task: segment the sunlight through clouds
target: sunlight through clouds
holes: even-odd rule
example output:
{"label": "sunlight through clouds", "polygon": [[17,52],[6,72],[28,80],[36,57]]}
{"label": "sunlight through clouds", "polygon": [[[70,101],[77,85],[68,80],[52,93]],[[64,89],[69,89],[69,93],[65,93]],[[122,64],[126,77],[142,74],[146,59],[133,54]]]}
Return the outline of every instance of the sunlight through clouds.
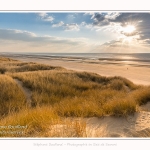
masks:
{"label": "sunlight through clouds", "polygon": [[[119,52],[137,52],[135,51],[141,52],[145,51],[150,52],[149,45],[150,47],[150,13],[124,12],[111,12],[77,12],[76,13],[70,12],[67,13],[57,12],[22,13],[0,13],[0,18],[1,22],[0,27],[0,37],[1,47],[11,51],[15,49],[15,43],[29,48],[26,49],[27,52],[31,48],[34,52],[35,46],[40,52],[40,47],[42,47],[42,51],[47,51],[49,46],[49,51],[53,52],[54,49],[56,53],[58,51],[64,46],[68,48],[63,48],[64,52],[87,52]],[[6,43],[11,43],[12,47],[7,45]]]}

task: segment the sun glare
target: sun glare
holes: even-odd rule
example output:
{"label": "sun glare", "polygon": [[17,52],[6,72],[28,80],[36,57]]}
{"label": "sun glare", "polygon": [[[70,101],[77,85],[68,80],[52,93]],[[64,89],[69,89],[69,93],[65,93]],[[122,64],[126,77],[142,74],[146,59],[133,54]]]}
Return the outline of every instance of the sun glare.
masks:
{"label": "sun glare", "polygon": [[123,28],[125,29],[123,29],[125,33],[131,33],[135,31],[136,30],[135,26],[131,25],[127,25],[127,26]]}

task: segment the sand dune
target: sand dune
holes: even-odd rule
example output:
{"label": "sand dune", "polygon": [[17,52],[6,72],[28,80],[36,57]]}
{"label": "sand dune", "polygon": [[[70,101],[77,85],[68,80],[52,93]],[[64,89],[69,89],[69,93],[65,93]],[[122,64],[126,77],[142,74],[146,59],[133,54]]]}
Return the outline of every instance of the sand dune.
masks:
{"label": "sand dune", "polygon": [[90,118],[86,119],[87,127],[87,136],[90,137],[147,137],[150,131],[150,103],[149,101],[146,105],[142,105],[139,110],[139,112],[137,112],[133,115],[131,115],[125,118],[123,117],[115,117],[109,116],[102,118]]}
{"label": "sand dune", "polygon": [[[83,132],[82,135],[89,138],[100,137],[120,137],[124,138],[133,137],[149,137],[150,129],[150,109],[148,109],[146,108],[150,106],[150,102],[140,107],[139,112],[137,112],[132,115],[125,117],[103,116],[105,117],[100,118],[96,117],[88,118],[69,118],[72,122],[78,121],[79,122],[82,124],[85,123],[86,125],[86,129],[81,132]],[[57,125],[53,126],[53,133],[55,130],[55,135],[57,136],[59,135],[63,135],[67,137],[70,136],[72,137],[74,134],[74,138],[76,135],[73,126],[67,127],[69,126],[63,125]],[[68,118],[66,119],[67,121],[68,119]]]}
{"label": "sand dune", "polygon": [[135,113],[133,116],[129,116],[126,118],[122,118],[114,117],[110,116],[102,118],[90,118],[86,120],[87,124],[87,137],[142,137],[147,136],[148,132],[150,132],[150,112],[143,111]]}
{"label": "sand dune", "polygon": [[64,138],[65,137],[73,137],[80,136],[76,134],[79,132],[81,133],[83,137],[94,138],[98,138],[104,137],[108,138],[117,137],[123,138],[136,137],[149,137],[150,131],[150,111],[143,111],[143,108],[147,106],[146,105],[142,106],[142,107],[141,111],[137,112],[133,115],[132,115],[125,117],[119,117],[107,116],[100,118],[95,117],[89,118],[69,118],[63,119],[67,121],[66,122],[69,120],[73,123],[77,122],[81,124],[85,124],[85,128],[81,129],[82,128],[77,129],[80,130],[81,131],[75,131],[78,130],[72,125],[68,125],[58,124],[50,127],[49,131],[48,129],[48,134],[58,137],[60,137],[62,134]]}

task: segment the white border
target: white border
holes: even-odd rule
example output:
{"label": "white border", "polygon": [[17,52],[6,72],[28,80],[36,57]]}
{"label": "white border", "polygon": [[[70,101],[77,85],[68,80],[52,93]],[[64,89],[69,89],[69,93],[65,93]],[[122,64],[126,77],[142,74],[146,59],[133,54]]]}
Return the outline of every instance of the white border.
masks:
{"label": "white border", "polygon": [[[145,150],[149,149],[150,138],[95,138],[75,138],[77,139],[71,138],[55,138],[11,138],[0,138],[0,147],[3,149],[7,150],[11,149],[20,150],[29,149],[29,148],[33,150],[42,149],[42,150],[53,149],[55,148],[60,149],[65,148],[65,150],[76,149],[91,148],[89,149],[94,148],[94,150],[104,149],[117,150],[123,149],[126,148],[132,149],[133,147],[138,150],[145,149]],[[92,0],[93,2],[92,3],[88,1],[88,3],[86,6],[84,10],[83,7],[78,7],[78,3],[76,1],[76,4],[72,3],[72,6],[67,5],[66,4],[64,8],[64,4],[67,2],[65,1],[70,1],[72,2],[73,0],[55,0],[53,3],[53,0],[49,0],[50,5],[49,5],[44,1],[48,2],[48,0],[36,0],[26,0],[26,4],[24,6],[24,2],[21,2],[21,0],[14,0],[10,1],[6,0],[2,2],[0,1],[1,3],[0,8],[0,12],[14,12],[18,13],[25,12],[29,12],[33,13],[38,12],[98,12],[96,11],[105,12],[112,11],[123,12],[150,12],[150,8],[148,4],[144,3],[149,1],[143,0],[142,3],[137,2],[133,2],[133,4],[137,3],[136,6],[136,9],[133,9],[129,4],[133,6],[131,2],[131,0],[124,0],[126,1],[118,0],[109,0],[105,0],[102,5],[97,5],[98,6],[93,5],[94,2],[98,2],[98,4],[100,3],[100,0]],[[63,146],[35,146],[35,143],[43,144],[46,143],[65,143]],[[103,143],[106,145],[106,143],[116,143],[116,146],[95,146],[94,147],[94,143]],[[91,144],[93,145],[88,147],[86,146],[69,146],[67,143],[82,144],[84,143]],[[112,7],[116,3],[114,2],[118,1],[122,3],[120,8],[119,2],[112,10]],[[86,0],[80,0],[81,4]],[[111,6],[111,7],[108,7],[108,3]],[[55,7],[59,5],[57,4],[61,5],[59,7]],[[52,1],[52,6],[50,2],[50,1]],[[20,3],[22,3],[21,7]],[[138,4],[140,7],[137,6]],[[106,6],[107,3],[107,8]]]}
{"label": "white border", "polygon": [[121,140],[123,139],[118,140],[114,139],[110,140],[100,139],[102,140],[87,140],[83,139],[75,140],[67,139],[69,140],[53,139],[54,140],[49,139],[45,140],[39,139],[40,140],[32,139],[33,140],[29,139],[24,140],[22,139],[16,140],[13,139],[9,140],[0,140],[0,145],[2,149],[8,150],[12,149],[19,150],[27,150],[25,149],[37,150],[41,149],[42,150],[48,150],[52,149],[52,150],[56,148],[58,150],[58,149],[62,150],[63,149],[68,150],[77,149],[79,150],[88,149],[86,148],[90,149],[94,148],[94,150],[101,150],[99,149],[108,150],[115,150],[130,149],[142,150],[141,149],[149,150],[149,140],[129,140],[131,139],[125,140]]}
{"label": "white border", "polygon": [[57,11],[62,10],[60,11],[73,10],[85,10],[83,11],[90,10],[103,10],[101,11],[110,10],[129,10],[129,11],[133,10],[137,11],[142,10],[150,10],[149,4],[149,0],[0,0],[0,10],[6,10],[4,11],[13,10],[13,11],[20,10],[53,10]]}

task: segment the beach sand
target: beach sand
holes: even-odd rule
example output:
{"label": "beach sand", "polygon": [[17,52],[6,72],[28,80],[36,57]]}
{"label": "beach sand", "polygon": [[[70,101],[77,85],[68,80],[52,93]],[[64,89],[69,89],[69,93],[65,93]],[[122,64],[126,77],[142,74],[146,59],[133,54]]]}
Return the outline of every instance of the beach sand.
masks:
{"label": "beach sand", "polygon": [[96,73],[102,76],[119,76],[124,77],[132,81],[133,83],[138,84],[146,85],[150,85],[150,68],[145,66],[134,66],[125,64],[121,65],[122,64],[115,64],[110,62],[99,64],[101,63],[94,63],[82,61],[78,60],[78,61],[71,59],[49,59],[38,58],[20,57],[15,57],[11,56],[11,58],[27,62],[32,61],[30,62],[35,62],[39,63],[46,64],[54,66],[60,66],[65,68],[68,69],[79,71],[83,71]]}
{"label": "beach sand", "polygon": [[150,112],[141,110],[140,112],[137,112],[133,115],[127,116],[126,118],[122,117],[118,117],[108,116],[102,118],[98,118],[94,117],[95,118],[90,118],[86,119],[87,129],[87,137],[146,137],[149,135],[150,129]]}
{"label": "beach sand", "polygon": [[[134,137],[148,137],[150,132],[150,109],[146,108],[149,106],[150,106],[150,102],[145,105],[142,105],[140,108],[139,112],[137,112],[132,115],[131,115],[124,117],[107,116],[98,118],[99,117],[80,118],[67,118],[63,120],[65,121],[69,120],[72,122],[77,122],[81,124],[86,124],[86,128],[85,130],[79,129],[83,132],[82,135],[89,138],[94,137],[119,137],[123,138]],[[75,135],[75,130],[73,126],[68,126],[60,124],[56,124],[58,125],[51,126],[50,136],[54,131],[54,135],[62,135],[65,137],[69,137],[67,136],[73,137],[71,136]]]}
{"label": "beach sand", "polygon": [[[146,110],[143,109],[147,108],[143,105],[140,111],[133,114],[125,117],[121,117],[107,116],[99,118],[98,117],[80,118],[64,118],[64,121],[70,120],[73,123],[77,122],[81,124],[86,124],[85,129],[85,131],[83,127],[83,131],[80,127],[79,129],[81,133],[82,131],[82,136],[89,137],[87,138],[96,137],[118,137],[122,138],[135,137],[149,137],[150,129],[150,111]],[[60,124],[58,124],[50,127],[51,130],[47,131],[49,132],[51,136],[53,132],[54,135],[67,137],[69,136],[72,137],[73,135],[76,136],[76,134],[74,126],[68,126]],[[149,104],[150,106],[150,103],[148,103]]]}

